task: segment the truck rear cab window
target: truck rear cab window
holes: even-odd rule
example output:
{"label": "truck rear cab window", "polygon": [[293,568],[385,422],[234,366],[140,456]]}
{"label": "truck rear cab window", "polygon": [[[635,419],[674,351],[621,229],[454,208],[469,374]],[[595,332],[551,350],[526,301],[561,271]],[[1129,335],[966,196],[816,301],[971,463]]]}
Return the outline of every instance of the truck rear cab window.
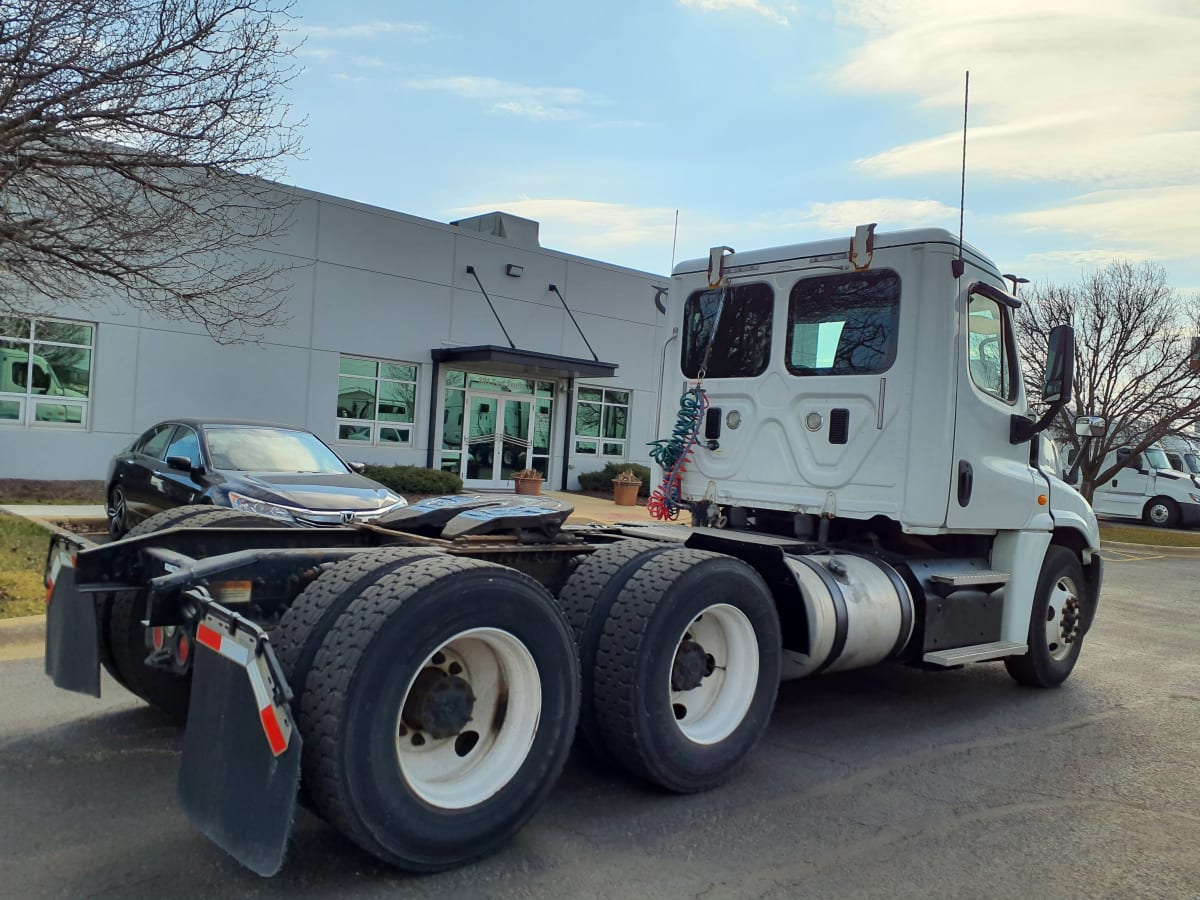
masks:
{"label": "truck rear cab window", "polygon": [[681,368],[687,378],[698,378],[703,368],[705,378],[751,377],[761,374],[769,364],[772,333],[773,292],[768,284],[756,283],[692,293],[685,303]]}
{"label": "truck rear cab window", "polygon": [[1015,402],[1017,394],[1017,369],[1015,344],[1008,310],[995,300],[980,294],[971,294],[968,303],[968,368],[972,382],[983,392],[1009,403]]}
{"label": "truck rear cab window", "polygon": [[792,289],[789,302],[786,359],[787,368],[793,375],[834,375],[883,373],[891,367],[896,358],[900,292],[900,277],[892,270],[869,271],[801,279]]}

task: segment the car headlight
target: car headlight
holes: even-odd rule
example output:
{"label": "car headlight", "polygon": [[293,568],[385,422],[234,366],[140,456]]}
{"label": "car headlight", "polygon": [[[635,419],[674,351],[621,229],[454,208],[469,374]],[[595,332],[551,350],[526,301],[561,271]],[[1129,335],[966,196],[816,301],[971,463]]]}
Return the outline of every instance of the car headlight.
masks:
{"label": "car headlight", "polygon": [[406,507],[408,504],[406,498],[395,494],[389,493],[385,499],[383,509],[388,512],[393,509]]}
{"label": "car headlight", "polygon": [[1200,495],[1193,493],[1189,493],[1189,496],[1192,502],[1200,504]]}
{"label": "car headlight", "polygon": [[289,522],[295,522],[292,512],[283,506],[259,500],[230,491],[228,497],[231,508],[264,515]]}

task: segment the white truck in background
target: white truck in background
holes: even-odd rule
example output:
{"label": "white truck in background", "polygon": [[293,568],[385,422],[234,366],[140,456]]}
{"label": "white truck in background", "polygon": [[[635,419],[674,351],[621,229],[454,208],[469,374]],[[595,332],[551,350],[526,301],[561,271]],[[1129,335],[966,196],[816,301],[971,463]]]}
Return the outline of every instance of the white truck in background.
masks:
{"label": "white truck in background", "polygon": [[1200,526],[1200,479],[1173,467],[1162,445],[1153,444],[1140,454],[1134,454],[1132,445],[1119,447],[1106,456],[1100,471],[1104,471],[1121,461],[1125,465],[1108,480],[1095,486],[1091,505],[1097,514],[1142,520],[1147,524],[1170,528]]}
{"label": "white truck in background", "polygon": [[1182,436],[1169,436],[1162,439],[1160,443],[1172,467],[1178,471],[1186,473],[1192,476],[1200,476],[1200,445],[1196,440]]}
{"label": "white truck in background", "polygon": [[[96,547],[58,535],[48,557],[47,671],[60,687],[99,695],[101,664],[133,692],[186,721],[179,804],[198,829],[256,872],[273,875],[284,862],[300,783],[312,808],[367,852],[401,868],[426,872],[468,862],[498,848],[536,812],[562,770],[576,734],[607,763],[669,791],[687,793],[715,787],[733,771],[765,734],[780,681],[884,663],[951,671],[969,663],[999,662],[1020,685],[1053,688],[1070,676],[1097,608],[1103,573],[1096,517],[1079,493],[1039,467],[1031,442],[1069,400],[1075,349],[1070,326],[1052,329],[1042,393],[1050,408],[1035,422],[1026,401],[1011,317],[1019,306],[993,262],[941,229],[875,234],[873,224],[837,239],[742,253],[720,247],[675,269],[658,456],[664,475],[654,507],[666,516],[690,509],[694,526],[563,527],[571,507],[552,498],[448,497],[425,500],[363,526],[305,530],[230,510],[182,507],[151,518],[118,542]],[[1103,422],[1084,418],[1078,427],[1103,433]]]}

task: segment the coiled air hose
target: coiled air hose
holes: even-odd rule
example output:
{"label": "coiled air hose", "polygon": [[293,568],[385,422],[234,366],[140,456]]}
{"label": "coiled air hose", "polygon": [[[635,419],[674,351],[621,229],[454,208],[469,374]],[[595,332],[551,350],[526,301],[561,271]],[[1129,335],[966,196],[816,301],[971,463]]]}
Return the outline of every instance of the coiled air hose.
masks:
{"label": "coiled air hose", "polygon": [[698,384],[683,393],[680,398],[677,419],[670,438],[653,441],[650,445],[649,455],[663,470],[663,480],[648,499],[647,508],[650,515],[659,520],[674,520],[678,518],[681,501],[681,482],[696,443],[708,404],[706,391]]}

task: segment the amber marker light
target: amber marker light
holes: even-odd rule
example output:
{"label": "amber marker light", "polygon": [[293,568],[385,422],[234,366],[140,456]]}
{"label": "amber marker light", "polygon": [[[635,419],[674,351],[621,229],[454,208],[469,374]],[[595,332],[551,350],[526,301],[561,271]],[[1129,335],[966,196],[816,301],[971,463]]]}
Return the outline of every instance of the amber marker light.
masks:
{"label": "amber marker light", "polygon": [[1044,494],[1040,494],[1037,499],[1038,506],[1043,506],[1047,505],[1048,501],[1048,497]]}

